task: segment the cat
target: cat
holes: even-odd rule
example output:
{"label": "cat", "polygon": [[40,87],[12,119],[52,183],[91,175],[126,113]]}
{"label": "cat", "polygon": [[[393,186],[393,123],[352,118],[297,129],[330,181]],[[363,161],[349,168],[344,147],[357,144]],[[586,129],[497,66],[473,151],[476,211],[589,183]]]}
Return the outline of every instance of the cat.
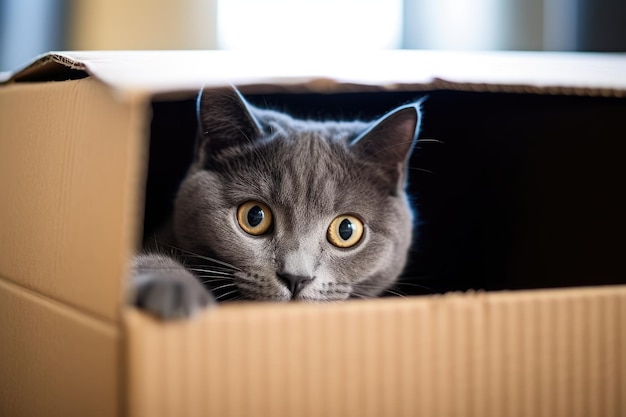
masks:
{"label": "cat", "polygon": [[235,87],[201,90],[197,103],[198,130],[194,159],[177,193],[171,218],[144,252],[134,257],[131,270],[132,304],[164,320],[186,317],[225,298],[273,301],[327,301],[375,297],[393,285],[404,268],[412,240],[414,215],[405,192],[409,159],[418,136],[421,120],[421,101],[398,107],[374,122],[352,121],[313,121],[296,119],[285,113],[256,107],[247,102]]}

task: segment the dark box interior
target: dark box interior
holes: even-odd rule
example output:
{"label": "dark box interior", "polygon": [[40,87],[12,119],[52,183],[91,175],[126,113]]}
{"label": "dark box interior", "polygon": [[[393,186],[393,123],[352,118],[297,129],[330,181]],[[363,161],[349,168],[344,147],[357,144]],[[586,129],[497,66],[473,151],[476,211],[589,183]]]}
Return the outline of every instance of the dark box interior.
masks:
{"label": "dark box interior", "polygon": [[[416,91],[325,94],[285,94],[245,95],[254,104],[287,111],[296,116],[317,119],[374,119],[396,106],[424,97],[421,139],[436,139],[441,142],[419,142],[412,156],[409,191],[419,218],[409,264],[401,280],[393,290],[408,295],[475,289],[493,290],[615,284],[626,284],[622,258],[626,205],[623,201],[626,146],[626,102],[624,98],[450,91],[414,92]],[[145,218],[145,236],[149,235],[171,209],[171,201],[191,159],[196,128],[195,97],[183,101],[154,101]]]}

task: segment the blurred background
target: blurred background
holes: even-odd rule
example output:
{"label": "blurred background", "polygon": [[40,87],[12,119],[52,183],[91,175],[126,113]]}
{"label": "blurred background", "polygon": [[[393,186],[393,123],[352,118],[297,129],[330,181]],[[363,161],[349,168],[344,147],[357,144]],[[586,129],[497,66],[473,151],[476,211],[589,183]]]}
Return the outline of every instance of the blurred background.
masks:
{"label": "blurred background", "polygon": [[626,0],[190,0],[0,0],[0,70],[5,71],[17,68],[41,53],[52,50],[177,49],[252,49],[273,52],[295,49],[404,49],[601,51],[606,52],[626,52]]}

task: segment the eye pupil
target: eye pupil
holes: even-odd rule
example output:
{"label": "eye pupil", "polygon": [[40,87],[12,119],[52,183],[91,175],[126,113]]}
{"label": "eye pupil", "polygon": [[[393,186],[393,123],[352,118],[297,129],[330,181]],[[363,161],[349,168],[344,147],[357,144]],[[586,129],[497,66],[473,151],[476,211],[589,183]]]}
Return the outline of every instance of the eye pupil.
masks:
{"label": "eye pupil", "polygon": [[343,240],[349,240],[352,235],[354,230],[354,226],[350,220],[346,219],[344,219],[340,224],[338,229],[339,235]]}
{"label": "eye pupil", "polygon": [[339,248],[351,248],[360,242],[364,233],[364,225],[362,221],[354,215],[346,214],[335,217],[330,224],[327,231],[327,240],[333,245]]}
{"label": "eye pupil", "polygon": [[253,236],[260,236],[269,232],[273,223],[273,217],[271,209],[264,204],[256,201],[249,201],[240,205],[237,210],[237,222],[243,231]]}
{"label": "eye pupil", "polygon": [[258,206],[254,206],[248,211],[247,218],[248,223],[251,227],[255,227],[259,225],[263,220],[265,216],[265,214],[262,208]]}

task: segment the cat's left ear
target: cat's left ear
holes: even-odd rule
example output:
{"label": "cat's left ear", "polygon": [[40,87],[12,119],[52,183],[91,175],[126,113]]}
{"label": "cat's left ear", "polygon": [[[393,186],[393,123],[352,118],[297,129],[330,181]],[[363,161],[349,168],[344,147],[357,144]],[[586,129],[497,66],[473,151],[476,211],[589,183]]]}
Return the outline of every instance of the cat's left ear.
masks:
{"label": "cat's left ear", "polygon": [[235,87],[231,87],[203,89],[199,95],[197,103],[197,115],[200,127],[198,145],[201,151],[208,152],[214,152],[232,146],[237,146],[255,141],[261,134],[261,128],[253,113],[253,108]]}
{"label": "cat's left ear", "polygon": [[418,136],[421,118],[420,102],[412,104],[403,106],[392,111],[373,123],[369,129],[352,142],[351,148],[360,158],[364,158],[379,165],[388,172],[392,183],[401,189],[406,181],[408,161]]}

